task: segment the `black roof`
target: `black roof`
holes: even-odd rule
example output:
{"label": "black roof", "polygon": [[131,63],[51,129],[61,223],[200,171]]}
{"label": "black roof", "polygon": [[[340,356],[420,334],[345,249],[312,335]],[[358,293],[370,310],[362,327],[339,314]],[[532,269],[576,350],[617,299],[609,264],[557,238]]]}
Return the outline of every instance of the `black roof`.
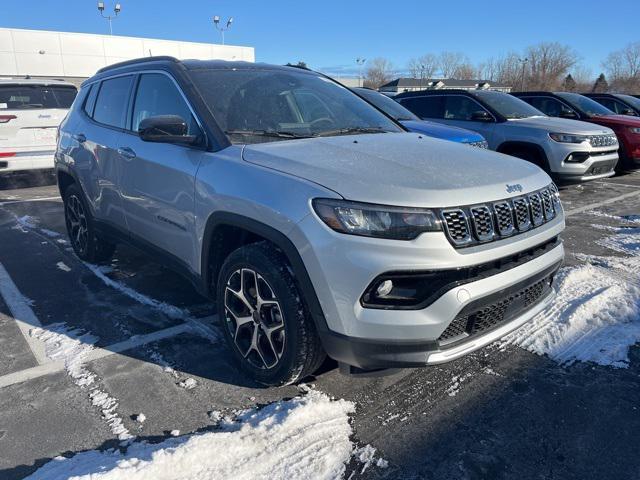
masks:
{"label": "black roof", "polygon": [[574,92],[561,92],[541,91],[522,91],[518,92],[510,92],[512,95],[517,96],[547,96],[551,95],[552,96],[562,93],[576,93]]}
{"label": "black roof", "polygon": [[474,79],[464,80],[449,78],[441,78],[437,79],[433,78],[426,78],[422,79],[410,77],[400,77],[389,82],[381,86],[380,88],[391,87],[409,87],[413,88],[426,87],[442,82],[445,86],[462,87],[467,86],[490,85],[493,87],[506,88],[510,86],[500,82],[494,82],[482,79]]}
{"label": "black roof", "polygon": [[121,68],[152,63],[157,64],[177,64],[181,65],[188,70],[211,69],[261,69],[295,71],[312,71],[307,69],[303,69],[293,66],[285,66],[262,63],[258,63],[243,61],[209,60],[202,60],[190,59],[180,60],[171,56],[152,56],[124,61],[101,68],[97,73],[98,74]]}

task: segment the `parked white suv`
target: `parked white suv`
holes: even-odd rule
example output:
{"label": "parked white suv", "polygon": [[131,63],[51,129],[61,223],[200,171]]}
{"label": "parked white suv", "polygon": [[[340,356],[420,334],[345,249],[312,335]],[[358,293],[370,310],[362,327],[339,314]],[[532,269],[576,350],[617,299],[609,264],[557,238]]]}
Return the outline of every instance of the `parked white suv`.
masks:
{"label": "parked white suv", "polygon": [[551,303],[553,278],[564,256],[559,236],[565,224],[557,189],[547,174],[534,165],[509,156],[405,131],[401,125],[332,79],[304,69],[242,62],[179,60],[168,57],[152,57],[106,67],[84,83],[68,117],[62,122],[56,156],[58,182],[65,207],[65,219],[72,247],[82,261],[107,261],[119,242],[133,243],[183,274],[207,297],[216,300],[219,326],[238,365],[263,384],[276,385],[294,382],[316,371],[327,353],[352,374],[393,367],[416,367],[450,361],[490,343],[522,325]]}
{"label": "parked white suv", "polygon": [[0,175],[9,172],[45,169],[53,169],[57,128],[66,115],[77,93],[76,86],[62,81],[23,79],[0,79]]}

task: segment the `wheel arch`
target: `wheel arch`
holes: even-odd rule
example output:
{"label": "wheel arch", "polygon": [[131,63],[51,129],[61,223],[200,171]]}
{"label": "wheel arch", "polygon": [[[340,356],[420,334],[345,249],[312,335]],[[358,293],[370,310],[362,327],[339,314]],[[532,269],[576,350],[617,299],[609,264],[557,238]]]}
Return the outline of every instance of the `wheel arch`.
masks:
{"label": "wheel arch", "polygon": [[496,151],[500,153],[509,154],[512,152],[523,151],[527,151],[532,152],[540,159],[541,165],[537,165],[539,166],[547,171],[550,171],[550,164],[546,153],[543,147],[536,143],[524,141],[505,141],[496,148]]}
{"label": "wheel arch", "polygon": [[221,267],[229,253],[239,247],[247,244],[265,240],[273,244],[284,254],[293,272],[294,280],[302,295],[317,328],[320,332],[327,331],[327,326],[323,311],[304,263],[297,249],[291,240],[279,230],[254,219],[230,212],[215,212],[209,216],[204,230],[201,259],[201,277],[203,291],[207,292],[210,297],[215,296],[215,283]]}

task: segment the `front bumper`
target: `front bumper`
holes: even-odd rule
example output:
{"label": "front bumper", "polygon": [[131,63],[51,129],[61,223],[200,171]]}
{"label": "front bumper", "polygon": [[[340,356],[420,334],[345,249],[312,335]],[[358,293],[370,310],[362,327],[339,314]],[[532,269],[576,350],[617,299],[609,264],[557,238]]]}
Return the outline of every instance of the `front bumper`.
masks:
{"label": "front bumper", "polygon": [[20,151],[16,152],[11,156],[0,156],[0,174],[24,171],[52,169],[54,168],[54,150],[42,150],[38,151]]}
{"label": "front bumper", "polygon": [[[566,144],[556,143],[553,145],[553,154],[549,157],[550,167],[555,176],[563,180],[572,181],[584,181],[610,177],[615,174],[615,168],[618,162],[619,158],[618,152],[616,147],[606,147],[595,149],[580,148],[572,144]],[[570,157],[577,155],[586,156],[585,161],[575,162],[567,161]]]}
{"label": "front bumper", "polygon": [[[543,254],[509,269],[498,269],[497,273],[453,286],[423,309],[407,310],[364,308],[360,302],[363,292],[372,281],[385,272],[413,272],[445,270],[479,266],[512,256],[547,243],[558,236],[564,229],[564,216],[559,216],[540,227],[499,241],[458,249],[453,248],[443,232],[428,232],[411,241],[395,241],[340,234],[331,230],[312,214],[304,219],[288,234],[301,256],[321,309],[321,320],[315,319],[328,354],[337,360],[363,368],[389,368],[388,362],[401,353],[411,356],[396,363],[406,366],[446,361],[492,341],[494,337],[490,335],[469,339],[473,343],[449,345],[446,352],[441,350],[438,339],[464,308],[484,298],[496,295],[551,268],[557,268],[564,256],[562,244],[558,244]],[[535,314],[540,304],[509,321],[510,328],[515,328]],[[504,327],[500,326],[497,332],[504,332]]]}

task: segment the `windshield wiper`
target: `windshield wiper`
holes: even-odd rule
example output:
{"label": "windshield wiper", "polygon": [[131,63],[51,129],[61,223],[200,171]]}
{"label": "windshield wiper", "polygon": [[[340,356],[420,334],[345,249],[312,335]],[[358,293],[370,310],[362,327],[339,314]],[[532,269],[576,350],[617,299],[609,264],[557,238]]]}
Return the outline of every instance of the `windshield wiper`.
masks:
{"label": "windshield wiper", "polygon": [[270,137],[295,139],[302,138],[311,138],[315,135],[305,134],[301,134],[294,132],[283,131],[261,130],[245,130],[238,129],[234,130],[229,130],[225,131],[226,134],[231,135],[258,136],[263,136]]}
{"label": "windshield wiper", "polygon": [[347,127],[342,129],[329,130],[317,133],[316,136],[320,137],[329,136],[343,135],[365,133],[385,133],[390,132],[380,127]]}

